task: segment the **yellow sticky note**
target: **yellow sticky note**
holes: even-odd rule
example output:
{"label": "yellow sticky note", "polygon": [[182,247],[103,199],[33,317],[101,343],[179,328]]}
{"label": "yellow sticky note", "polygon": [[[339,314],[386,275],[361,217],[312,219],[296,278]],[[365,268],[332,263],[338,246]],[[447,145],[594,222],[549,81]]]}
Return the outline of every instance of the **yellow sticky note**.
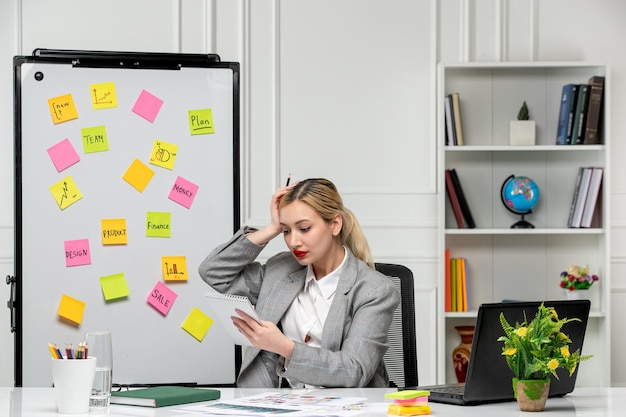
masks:
{"label": "yellow sticky note", "polygon": [[188,276],[186,262],[186,256],[162,256],[162,266],[163,276],[164,280],[169,281],[188,281]]}
{"label": "yellow sticky note", "polygon": [[188,114],[190,133],[192,135],[211,134],[215,132],[212,114],[212,109],[208,108],[206,109],[189,110]]}
{"label": "yellow sticky note", "polygon": [[117,299],[125,297],[128,297],[130,293],[123,273],[113,274],[114,275],[104,276],[100,277],[100,283],[103,294],[106,301]]}
{"label": "yellow sticky note", "polygon": [[115,84],[112,82],[107,82],[103,83],[95,84],[90,84],[90,89],[92,104],[93,109],[97,109],[114,108],[118,106],[116,95]]}
{"label": "yellow sticky note", "polygon": [[154,143],[151,155],[148,163],[155,165],[168,169],[173,170],[177,152],[178,146],[157,139]]}
{"label": "yellow sticky note", "polygon": [[146,221],[146,237],[164,237],[169,238],[171,233],[171,213],[167,212],[147,212]]}
{"label": "yellow sticky note", "polygon": [[95,126],[81,129],[82,140],[83,144],[84,152],[87,154],[96,152],[109,151],[108,140],[105,126]]}
{"label": "yellow sticky note", "polygon": [[53,123],[56,124],[78,118],[78,113],[71,94],[67,94],[65,95],[56,97],[48,100],[49,109],[52,117]]}
{"label": "yellow sticky note", "polygon": [[395,404],[389,404],[387,413],[390,415],[405,416],[427,415],[431,414],[431,409],[429,405],[415,406],[402,406]]}
{"label": "yellow sticky note", "polygon": [[63,293],[58,310],[58,315],[66,319],[78,324],[82,323],[83,316],[86,303],[74,298],[64,294]]}
{"label": "yellow sticky note", "polygon": [[154,171],[138,159],[135,159],[124,174],[122,178],[139,192],[143,192],[148,183],[150,182],[154,175]]}
{"label": "yellow sticky note", "polygon": [[102,219],[101,223],[102,233],[102,245],[110,245],[127,244],[128,242],[126,230],[126,219]]}
{"label": "yellow sticky note", "polygon": [[397,399],[404,400],[422,397],[427,397],[430,395],[430,391],[426,390],[404,390],[400,391],[390,392],[384,394],[384,397],[390,399]]}
{"label": "yellow sticky note", "polygon": [[49,189],[56,201],[59,207],[63,210],[73,204],[79,200],[83,197],[80,191],[77,186],[74,182],[71,176],[67,176],[58,182],[52,185]]}
{"label": "yellow sticky note", "polygon": [[205,336],[214,321],[195,306],[186,318],[181,327],[197,340],[201,342]]}

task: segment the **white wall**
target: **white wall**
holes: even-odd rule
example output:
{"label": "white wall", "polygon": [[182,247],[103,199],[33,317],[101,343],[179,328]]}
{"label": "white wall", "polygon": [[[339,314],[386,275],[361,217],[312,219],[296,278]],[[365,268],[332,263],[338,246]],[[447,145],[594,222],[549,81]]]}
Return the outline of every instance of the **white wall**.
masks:
{"label": "white wall", "polygon": [[[613,91],[623,91],[626,65],[620,41],[626,37],[626,3],[618,0],[474,0],[160,0],[110,1],[82,0],[2,0],[0,4],[0,81],[0,194],[6,197],[0,208],[0,273],[9,274],[13,271],[12,150],[12,56],[30,54],[34,48],[217,53],[226,61],[239,61],[242,65],[243,222],[260,226],[266,222],[269,195],[291,172],[295,179],[322,175],[335,181],[367,233],[377,261],[407,264],[415,273],[419,332],[418,350],[420,383],[435,383],[435,347],[436,204],[436,170],[433,99],[437,61],[543,60],[577,60],[606,61],[611,64]],[[620,210],[613,210],[613,313],[617,318],[626,313],[626,281],[620,277],[626,269],[626,218]],[[13,384],[13,337],[8,331],[8,309],[1,305],[0,322],[0,386]],[[612,94],[614,155],[623,155],[626,144],[618,139],[626,130],[620,115],[626,107],[620,94]],[[616,330],[613,335],[613,384],[626,385],[626,365],[619,359],[626,346],[626,336]],[[626,190],[620,181],[626,169],[614,160],[612,196],[615,208],[623,206]],[[576,21],[587,21],[600,30],[582,30]],[[283,248],[281,241],[272,244],[263,256]],[[8,287],[0,292],[0,298],[8,300]]]}

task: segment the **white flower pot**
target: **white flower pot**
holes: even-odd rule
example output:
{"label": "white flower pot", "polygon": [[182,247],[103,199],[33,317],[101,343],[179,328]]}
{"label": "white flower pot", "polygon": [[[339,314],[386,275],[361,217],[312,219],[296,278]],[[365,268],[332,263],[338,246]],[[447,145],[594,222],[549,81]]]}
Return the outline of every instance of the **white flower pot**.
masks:
{"label": "white flower pot", "polygon": [[530,146],[535,145],[535,134],[536,126],[534,120],[511,120],[510,122],[509,135],[510,145],[516,146],[521,145],[526,146]]}
{"label": "white flower pot", "polygon": [[566,296],[568,300],[590,299],[589,294],[589,290],[587,289],[580,289],[582,290],[577,290],[569,291],[571,290],[566,290]]}

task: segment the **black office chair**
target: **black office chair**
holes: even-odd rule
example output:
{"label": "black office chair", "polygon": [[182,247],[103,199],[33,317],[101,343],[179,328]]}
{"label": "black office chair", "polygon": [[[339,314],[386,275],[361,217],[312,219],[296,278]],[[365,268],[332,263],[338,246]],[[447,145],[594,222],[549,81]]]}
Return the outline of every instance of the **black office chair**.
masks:
{"label": "black office chair", "polygon": [[414,289],[413,275],[410,269],[402,265],[381,263],[375,263],[376,269],[390,278],[401,293],[401,302],[394,314],[389,332],[389,348],[383,359],[388,371],[390,382],[390,387],[396,387],[401,388],[418,386],[415,316]]}

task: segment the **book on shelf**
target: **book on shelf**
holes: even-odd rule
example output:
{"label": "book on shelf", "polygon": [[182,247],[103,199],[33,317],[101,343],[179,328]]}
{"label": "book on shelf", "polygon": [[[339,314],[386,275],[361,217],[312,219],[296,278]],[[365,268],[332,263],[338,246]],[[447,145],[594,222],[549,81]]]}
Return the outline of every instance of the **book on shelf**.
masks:
{"label": "book on shelf", "polygon": [[605,77],[603,76],[594,76],[589,79],[588,83],[590,87],[586,122],[583,144],[597,144],[601,143],[600,136],[601,123],[602,119],[603,97]]}
{"label": "book on shelf", "polygon": [[452,99],[451,95],[446,95],[444,104],[445,108],[444,110],[446,130],[446,145],[451,146],[459,145],[458,144],[454,119],[454,113]]}
{"label": "book on shelf", "polygon": [[157,386],[147,388],[123,391],[116,391],[111,393],[110,404],[131,405],[149,407],[160,407],[215,400],[220,398],[220,391],[215,389],[210,389],[181,386]]}
{"label": "book on shelf", "polygon": [[261,321],[256,312],[254,307],[246,296],[225,294],[214,291],[206,291],[205,295],[209,301],[208,307],[211,311],[213,317],[216,317],[222,326],[232,338],[235,344],[245,346],[252,346],[251,342],[241,333],[233,323],[231,317],[239,317],[237,309],[242,311],[250,316],[260,323]]}
{"label": "book on shelf", "polygon": [[450,261],[450,249],[445,249],[445,255],[444,253],[445,262],[444,266],[445,270],[445,281],[444,286],[445,290],[444,295],[445,309],[446,313],[451,311],[451,285],[450,278],[451,280]]}
{"label": "book on shelf", "polygon": [[449,201],[451,205],[458,228],[464,228],[466,227],[455,187],[452,178],[451,170],[447,169],[445,171],[446,189]]}
{"label": "book on shelf", "polygon": [[463,264],[461,258],[455,258],[456,268],[456,288],[457,292],[456,303],[456,312],[463,312],[464,310],[463,299],[464,301],[464,294],[463,271]]}
{"label": "book on shelf", "polygon": [[469,300],[468,296],[469,292],[469,287],[467,267],[467,258],[447,258],[446,261],[449,266],[450,275],[446,277],[446,283],[450,288],[450,292],[446,291],[445,297],[446,312],[465,312],[469,310]]}
{"label": "book on shelf", "polygon": [[558,122],[556,144],[559,145],[571,144],[571,139],[575,109],[577,101],[578,85],[571,83],[569,84],[565,84],[562,89]]}
{"label": "book on shelf", "polygon": [[457,196],[459,203],[465,222],[467,228],[475,228],[476,226],[470,209],[468,204],[458,175],[456,170],[453,167],[450,172],[453,184],[456,191]]}
{"label": "book on shelf", "polygon": [[572,130],[571,144],[583,144],[585,131],[588,100],[589,85],[585,84],[580,84],[579,89],[573,127]]}
{"label": "book on shelf", "polygon": [[598,206],[598,201],[602,184],[603,168],[597,167],[593,167],[588,191],[583,211],[580,228],[588,228],[592,227],[594,216]]}
{"label": "book on shelf", "polygon": [[456,136],[457,141],[457,145],[461,146],[464,145],[464,138],[463,134],[461,113],[460,104],[460,98],[459,93],[451,93],[454,125]]}
{"label": "book on shelf", "polygon": [[581,226],[582,217],[587,196],[591,179],[591,175],[593,170],[591,167],[582,167],[580,182],[574,191],[575,199],[573,199],[573,211],[568,223],[568,227],[573,228],[580,228]]}
{"label": "book on shelf", "polygon": [[450,278],[450,282],[451,290],[450,295],[451,311],[457,311],[457,270],[456,272],[457,266],[455,258],[450,258],[450,272],[451,270]]}

